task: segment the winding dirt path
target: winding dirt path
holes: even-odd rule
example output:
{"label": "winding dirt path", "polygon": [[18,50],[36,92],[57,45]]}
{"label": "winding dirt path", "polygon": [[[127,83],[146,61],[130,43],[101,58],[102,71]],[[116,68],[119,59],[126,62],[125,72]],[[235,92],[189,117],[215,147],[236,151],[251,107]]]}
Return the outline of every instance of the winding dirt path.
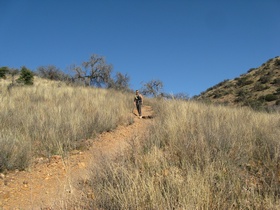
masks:
{"label": "winding dirt path", "polygon": [[[84,151],[73,151],[70,156],[66,158],[62,158],[59,156],[53,156],[50,160],[38,159],[37,162],[26,171],[16,171],[5,174],[0,174],[0,210],[17,209],[55,209],[66,208],[67,199],[77,199],[82,196],[92,197],[92,194],[79,186],[79,182],[82,180],[87,180],[90,172],[90,166],[94,161],[98,161],[93,154],[102,153],[103,156],[108,157],[114,157],[119,152],[124,150],[128,146],[128,141],[142,133],[151,122],[152,110],[150,106],[143,106],[144,117],[141,119],[131,113],[134,117],[134,124],[127,126],[120,126],[114,131],[101,134],[96,138],[91,140],[87,140],[90,146]],[[72,210],[73,207],[68,206]]]}

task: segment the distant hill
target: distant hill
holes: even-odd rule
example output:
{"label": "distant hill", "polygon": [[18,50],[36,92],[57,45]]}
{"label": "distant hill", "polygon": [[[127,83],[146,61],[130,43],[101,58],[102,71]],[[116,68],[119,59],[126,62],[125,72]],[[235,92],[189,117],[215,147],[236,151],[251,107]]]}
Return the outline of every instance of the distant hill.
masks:
{"label": "distant hill", "polygon": [[232,80],[225,80],[209,88],[203,92],[199,95],[195,97],[197,99],[216,103],[220,103],[229,105],[242,106],[249,106],[255,109],[259,109],[276,107],[280,107],[280,57],[278,56],[271,59],[264,63],[258,68],[251,68],[247,73],[243,74],[236,78]]}

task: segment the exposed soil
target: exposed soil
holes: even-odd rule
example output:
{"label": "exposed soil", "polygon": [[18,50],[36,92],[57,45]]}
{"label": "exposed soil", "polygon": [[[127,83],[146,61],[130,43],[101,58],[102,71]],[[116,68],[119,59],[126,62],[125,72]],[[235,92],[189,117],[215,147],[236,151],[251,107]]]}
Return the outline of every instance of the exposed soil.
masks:
{"label": "exposed soil", "polygon": [[[77,203],[84,196],[94,198],[94,195],[81,186],[79,182],[88,180],[90,172],[90,165],[99,159],[93,154],[102,154],[102,156],[112,158],[119,152],[124,150],[128,146],[128,141],[144,132],[146,128],[151,122],[152,110],[150,106],[143,106],[142,110],[144,114],[143,119],[139,119],[136,115],[131,113],[134,117],[134,123],[128,126],[120,126],[114,131],[100,134],[94,139],[85,140],[88,146],[86,150],[82,151],[74,150],[68,157],[64,158],[60,156],[52,156],[50,159],[38,158],[30,168],[24,171],[15,171],[4,174],[0,174],[0,210],[13,209],[59,209],[63,208],[76,209],[72,206],[67,206],[67,200],[71,199],[75,199]],[[69,202],[73,205],[74,202]]]}

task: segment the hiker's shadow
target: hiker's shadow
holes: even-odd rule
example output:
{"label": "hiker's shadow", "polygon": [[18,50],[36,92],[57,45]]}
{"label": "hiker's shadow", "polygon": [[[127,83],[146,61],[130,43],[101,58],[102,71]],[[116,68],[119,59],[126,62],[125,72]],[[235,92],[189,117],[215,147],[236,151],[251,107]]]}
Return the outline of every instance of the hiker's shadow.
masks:
{"label": "hiker's shadow", "polygon": [[154,117],[149,115],[147,116],[142,116],[142,119],[152,119]]}
{"label": "hiker's shadow", "polygon": [[[154,116],[148,115],[144,116],[142,116],[142,119],[150,119],[154,118]],[[138,114],[137,115],[134,111],[133,114],[137,117],[139,117]]]}
{"label": "hiker's shadow", "polygon": [[[142,116],[142,119],[150,119],[154,118],[154,116],[148,115],[144,116]],[[136,116],[139,117],[136,113],[132,113]]]}

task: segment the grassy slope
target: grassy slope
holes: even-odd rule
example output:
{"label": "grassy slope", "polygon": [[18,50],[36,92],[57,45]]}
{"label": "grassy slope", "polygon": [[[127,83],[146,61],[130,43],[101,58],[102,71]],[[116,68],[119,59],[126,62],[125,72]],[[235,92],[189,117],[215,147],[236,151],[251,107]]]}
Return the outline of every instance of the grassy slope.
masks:
{"label": "grassy slope", "polygon": [[62,154],[74,148],[80,147],[80,140],[92,137],[94,134],[114,129],[118,125],[132,123],[132,118],[126,114],[131,111],[132,104],[130,95],[118,92],[99,89],[80,87],[71,87],[59,82],[53,82],[37,78],[36,77],[34,86],[24,86],[8,88],[9,80],[1,80],[0,99],[0,117],[1,121],[0,128],[0,170],[11,169],[24,169],[34,157],[43,155],[48,157],[55,154]]}
{"label": "grassy slope", "polygon": [[[149,130],[141,136],[132,140],[131,149],[113,162],[102,162],[92,169],[92,179],[90,185],[95,192],[95,199],[86,201],[92,208],[96,207],[107,209],[279,209],[280,177],[279,159],[280,155],[279,128],[280,117],[278,113],[271,114],[255,112],[245,108],[233,108],[210,105],[194,102],[170,101],[153,101],[153,106],[156,116]],[[8,91],[1,87],[0,131],[0,142],[2,167],[11,168],[23,167],[33,154],[50,154],[60,152],[68,147],[75,147],[78,139],[87,138],[97,132],[112,129],[120,123],[132,123],[127,113],[131,111],[131,96],[119,93],[89,88],[69,87],[55,83],[51,85],[41,82],[32,87],[22,87]]]}
{"label": "grassy slope", "polygon": [[280,179],[279,157],[280,157],[279,127],[280,118],[279,114],[270,114],[258,113],[245,109],[235,109],[192,102],[172,101],[156,102],[153,106],[157,116],[148,134],[144,134],[141,141],[132,143],[131,152],[112,163],[104,163],[94,170],[92,181],[92,186],[96,194],[96,200],[91,203],[93,207],[108,209],[279,209]]}

